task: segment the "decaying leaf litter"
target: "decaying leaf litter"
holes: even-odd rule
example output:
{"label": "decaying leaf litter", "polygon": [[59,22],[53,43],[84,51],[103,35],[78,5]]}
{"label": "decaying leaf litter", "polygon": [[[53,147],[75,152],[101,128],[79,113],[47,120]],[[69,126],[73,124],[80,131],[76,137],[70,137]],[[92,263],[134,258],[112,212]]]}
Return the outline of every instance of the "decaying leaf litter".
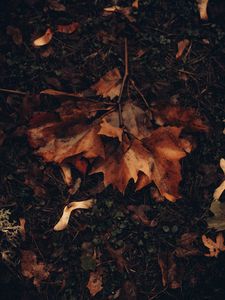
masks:
{"label": "decaying leaf litter", "polygon": [[[1,125],[2,179],[4,183],[1,188],[3,210],[9,206],[14,214],[25,220],[25,242],[21,247],[21,253],[32,253],[33,260],[28,270],[21,264],[23,276],[28,277],[26,284],[35,284],[43,298],[46,290],[51,291],[51,297],[81,297],[89,299],[90,295],[103,299],[169,297],[170,292],[179,295],[180,288],[194,299],[193,295],[204,295],[205,290],[204,281],[213,287],[207,294],[221,293],[220,281],[222,277],[220,270],[223,259],[223,234],[207,230],[207,225],[220,231],[223,227],[222,202],[214,202],[221,212],[213,217],[208,213],[216,187],[223,188],[223,176],[219,168],[219,161],[224,156],[222,144],[223,130],[223,63],[221,59],[221,48],[224,29],[219,24],[219,17],[215,18],[212,7],[207,17],[204,3],[200,6],[190,1],[171,7],[164,1],[157,4],[149,3],[112,3],[92,5],[87,9],[84,1],[69,8],[58,1],[50,1],[43,6],[28,2],[24,8],[24,15],[29,14],[31,7],[35,4],[37,17],[30,27],[23,21],[16,23],[12,14],[3,27],[8,37],[2,40],[4,45],[11,42],[12,50],[6,54],[5,69],[6,81],[3,76],[1,112],[3,121]],[[208,24],[192,22],[197,17],[199,6],[201,19],[209,19]],[[8,258],[13,249],[2,250],[2,258]],[[53,232],[54,227],[61,218],[61,232]],[[39,22],[43,11],[49,16],[49,20]],[[219,256],[211,261],[206,256],[208,247],[212,256]],[[18,73],[23,74],[17,86],[14,81]],[[83,202],[86,210],[76,210],[69,216],[72,210],[78,208]],[[124,41],[127,41],[127,63],[124,54]],[[63,20],[56,17],[59,12],[66,16]],[[19,53],[22,48],[27,54],[26,59]],[[28,92],[37,96],[22,97]],[[32,148],[26,138],[27,131]],[[218,280],[210,276],[212,272]],[[16,264],[10,266],[17,269]]]}

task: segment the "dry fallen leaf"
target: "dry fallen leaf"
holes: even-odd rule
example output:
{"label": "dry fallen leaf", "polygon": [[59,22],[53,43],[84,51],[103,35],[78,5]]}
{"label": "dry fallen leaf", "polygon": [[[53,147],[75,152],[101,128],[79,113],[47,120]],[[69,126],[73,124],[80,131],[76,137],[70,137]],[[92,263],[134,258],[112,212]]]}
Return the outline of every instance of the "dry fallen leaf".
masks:
{"label": "dry fallen leaf", "polygon": [[121,87],[122,79],[119,70],[116,68],[114,68],[114,69],[106,73],[98,82],[91,86],[91,90],[92,88],[95,92],[96,90],[97,95],[101,96],[105,98],[109,97],[110,99],[114,99],[114,98],[119,96]]}
{"label": "dry fallen leaf", "polygon": [[139,7],[139,0],[134,0],[133,4],[132,2],[132,7],[136,9],[140,8]]}
{"label": "dry fallen leaf", "polygon": [[178,50],[176,54],[176,59],[180,59],[182,56],[185,49],[189,46],[190,42],[188,39],[185,39],[178,42]]}
{"label": "dry fallen leaf", "polygon": [[19,46],[23,43],[23,38],[22,33],[20,29],[9,25],[6,30],[7,34],[10,35],[14,43]]}
{"label": "dry fallen leaf", "polygon": [[213,200],[210,207],[210,211],[215,215],[207,218],[207,223],[209,228],[213,228],[217,230],[217,231],[221,231],[225,230],[225,203],[221,202],[218,200]]}
{"label": "dry fallen leaf", "polygon": [[48,269],[50,268],[47,266],[42,262],[37,262],[37,258],[35,254],[31,251],[27,250],[22,250],[21,253],[21,267],[22,275],[30,279],[33,278],[33,283],[38,289],[40,286],[42,281],[46,281],[50,274]]}
{"label": "dry fallen leaf", "polygon": [[160,251],[158,258],[158,262],[161,270],[162,276],[162,283],[165,288],[167,286],[172,289],[176,289],[181,287],[181,271],[178,267],[175,260],[173,253],[161,252]]}
{"label": "dry fallen leaf", "polygon": [[210,0],[197,0],[198,4],[198,8],[200,16],[200,19],[203,20],[208,20],[208,16],[207,11],[208,1]]}
{"label": "dry fallen leaf", "polygon": [[102,270],[100,269],[94,272],[90,272],[88,284],[87,282],[87,288],[88,288],[91,295],[93,297],[99,292],[103,289],[102,280]]}
{"label": "dry fallen leaf", "polygon": [[25,225],[26,221],[24,218],[19,218],[20,228],[20,233],[23,241],[25,241],[26,237]]}
{"label": "dry fallen leaf", "polygon": [[[219,199],[224,191],[225,191],[225,178],[222,183],[219,186],[214,192],[213,196],[214,200],[219,200]],[[220,161],[220,166],[224,174],[225,177],[225,159],[221,158]]]}
{"label": "dry fallen leaf", "polygon": [[195,256],[200,254],[200,253],[199,249],[193,246],[193,244],[196,240],[198,236],[198,234],[193,232],[188,233],[182,234],[182,235],[178,243],[178,247],[175,249],[174,254],[177,256],[175,257],[180,257]]}
{"label": "dry fallen leaf", "polygon": [[60,231],[65,229],[67,227],[71,213],[73,210],[80,209],[88,209],[92,207],[95,203],[95,200],[91,199],[83,201],[75,201],[70,203],[64,208],[63,213],[60,219],[56,225],[54,226],[54,230],[56,231]]}
{"label": "dry fallen leaf", "polygon": [[79,27],[79,23],[77,22],[72,22],[71,24],[65,25],[57,25],[56,31],[61,33],[65,33],[70,34],[76,31]]}
{"label": "dry fallen leaf", "polygon": [[163,105],[161,106],[157,106],[152,109],[153,117],[156,123],[157,124],[161,126],[166,125],[171,125],[188,128],[189,129],[202,132],[208,132],[209,128],[206,123],[195,109],[193,108],[182,107],[178,105]]}
{"label": "dry fallen leaf", "polygon": [[134,22],[136,21],[134,17],[131,15],[132,11],[132,8],[130,7],[122,7],[115,5],[115,6],[104,8],[103,16],[107,16],[112,14],[115,13],[119,13],[125,16],[130,22]]}
{"label": "dry fallen leaf", "polygon": [[[28,135],[30,143],[36,149],[36,153],[44,158],[48,162],[53,161],[61,165],[64,161],[73,163],[82,174],[87,170],[88,162],[91,166],[90,174],[103,172],[105,186],[112,185],[124,193],[129,181],[133,180],[138,190],[154,182],[162,195],[170,201],[174,201],[179,198],[179,183],[181,179],[181,168],[179,160],[192,150],[192,144],[188,139],[180,138],[182,127],[206,131],[207,126],[194,114],[195,110],[189,109],[186,114],[181,108],[175,106],[166,108],[168,115],[157,110],[154,111],[154,115],[161,118],[161,122],[176,123],[179,119],[179,127],[163,127],[153,130],[149,114],[136,105],[129,101],[122,105],[123,128],[120,127],[119,113],[111,106],[110,110],[102,103],[92,103],[83,99],[74,101],[64,101],[55,113],[39,113],[32,118]],[[105,136],[110,137],[105,140]]]}
{"label": "dry fallen leaf", "polygon": [[138,206],[130,205],[126,208],[130,211],[133,212],[132,219],[136,221],[140,222],[146,226],[151,227],[155,227],[157,224],[156,220],[153,219],[153,220],[148,219],[147,215],[146,217],[146,212],[150,210],[150,206],[146,205],[140,205]]}
{"label": "dry fallen leaf", "polygon": [[65,183],[69,186],[71,185],[73,180],[72,176],[71,169],[70,165],[67,163],[63,163],[60,165],[63,177]]}
{"label": "dry fallen leaf", "polygon": [[65,11],[66,11],[66,7],[62,4],[61,4],[59,0],[48,0],[48,5],[49,9],[60,12]]}
{"label": "dry fallen leaf", "polygon": [[123,272],[125,270],[123,269],[128,270],[128,263],[124,257],[123,258],[123,254],[126,250],[125,247],[124,247],[117,249],[112,248],[108,242],[106,244],[106,248],[109,253],[113,259],[115,259],[117,267],[119,272]]}
{"label": "dry fallen leaf", "polygon": [[211,239],[206,237],[206,235],[203,235],[202,237],[202,241],[205,246],[206,247],[208,248],[210,253],[206,254],[205,255],[205,256],[212,257],[218,257],[218,255],[220,252],[221,251],[225,251],[224,238],[222,233],[219,233],[216,237],[216,242],[215,242]]}
{"label": "dry fallen leaf", "polygon": [[38,38],[33,41],[33,45],[36,47],[40,47],[48,44],[51,40],[53,36],[53,33],[51,29],[49,28],[48,28],[45,33],[45,34]]}

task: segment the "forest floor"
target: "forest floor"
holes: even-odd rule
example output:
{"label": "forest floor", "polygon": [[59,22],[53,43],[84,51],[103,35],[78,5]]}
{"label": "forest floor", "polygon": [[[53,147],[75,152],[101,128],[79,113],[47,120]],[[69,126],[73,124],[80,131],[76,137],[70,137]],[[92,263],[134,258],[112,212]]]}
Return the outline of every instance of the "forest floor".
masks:
{"label": "forest floor", "polygon": [[[223,136],[225,93],[225,28],[224,24],[225,6],[221,1],[210,1],[208,21],[200,21],[195,0],[147,0],[139,1],[139,8],[132,8],[132,1],[117,1],[118,6],[131,8],[128,17],[120,12],[103,14],[104,8],[115,5],[114,1],[98,0],[79,0],[61,1],[65,6],[60,9],[58,1],[26,0],[12,0],[0,2],[0,60],[1,64],[0,93],[0,211],[10,210],[10,221],[19,224],[19,219],[25,220],[25,238],[11,242],[1,230],[0,250],[2,258],[0,264],[0,289],[2,300],[53,299],[68,300],[103,299],[149,299],[225,299],[225,254],[221,252],[217,258],[204,256],[207,251],[201,240],[203,234],[215,238],[216,230],[208,229],[206,220],[210,214],[210,207],[215,189],[224,178],[218,163],[224,154]],[[128,45],[127,51],[130,76],[137,88],[127,86],[128,95],[133,99],[146,99],[150,106],[154,103],[178,102],[180,106],[195,108],[207,121],[210,128],[209,133],[196,133],[197,146],[194,151],[182,160],[182,181],[179,188],[182,198],[175,202],[154,200],[147,187],[138,192],[131,188],[123,195],[111,187],[98,191],[98,184],[102,179],[96,175],[83,178],[79,191],[71,196],[58,166],[53,163],[47,163],[35,154],[27,139],[27,131],[32,114],[36,111],[52,111],[60,105],[59,98],[38,94],[48,88],[71,93],[77,93],[86,90],[110,70],[117,68],[124,74],[124,41],[126,37]],[[97,202],[92,209],[73,213],[66,229],[59,232],[52,230],[62,214],[63,209],[71,200],[95,198]],[[56,29],[58,24],[70,24],[77,21],[80,27],[72,34],[55,32],[51,41],[44,47],[34,47],[31,41],[44,34],[47,28]],[[48,275],[36,273],[34,280],[24,273],[21,257],[27,251],[32,254],[30,265],[36,260],[45,264],[38,267]],[[193,244],[200,251],[195,255],[174,255],[185,233],[193,238]],[[157,221],[154,227],[147,226],[128,209],[132,206],[148,205],[147,217]],[[99,292],[93,297],[87,287],[90,274],[98,271]],[[176,59],[178,41],[189,39],[191,47],[182,59]],[[160,266],[160,257],[167,261],[168,269],[163,282]],[[81,175],[74,168],[73,173],[75,178]]]}

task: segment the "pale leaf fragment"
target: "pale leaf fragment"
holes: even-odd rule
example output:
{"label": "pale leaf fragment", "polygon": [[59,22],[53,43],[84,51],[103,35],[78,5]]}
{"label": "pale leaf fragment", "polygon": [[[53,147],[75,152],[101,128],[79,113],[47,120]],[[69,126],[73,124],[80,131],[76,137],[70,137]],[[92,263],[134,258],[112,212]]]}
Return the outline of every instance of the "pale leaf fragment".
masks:
{"label": "pale leaf fragment", "polygon": [[19,218],[20,228],[20,233],[23,241],[25,241],[26,237],[25,225],[26,221],[24,218]]}
{"label": "pale leaf fragment", "polygon": [[[219,200],[219,199],[224,191],[225,189],[225,178],[224,180],[214,192],[213,196],[214,200]],[[220,161],[220,166],[225,176],[225,159],[221,158]]]}
{"label": "pale leaf fragment", "polygon": [[74,201],[70,203],[64,208],[63,213],[60,219],[56,225],[54,226],[54,230],[56,231],[60,231],[65,229],[67,227],[71,213],[73,210],[80,209],[88,209],[92,207],[95,203],[95,200],[91,199],[87,200],[81,201]]}
{"label": "pale leaf fragment", "polygon": [[53,36],[53,33],[51,29],[49,28],[48,28],[45,33],[45,34],[38,38],[33,41],[33,45],[36,47],[40,47],[48,44],[51,40]]}
{"label": "pale leaf fragment", "polygon": [[178,42],[178,50],[176,54],[176,59],[180,59],[182,56],[185,49],[189,46],[190,42],[188,39],[185,39]]}
{"label": "pale leaf fragment", "polygon": [[72,177],[71,169],[70,165],[66,163],[63,163],[60,165],[64,181],[68,186],[70,186],[73,180]]}
{"label": "pale leaf fragment", "polygon": [[200,16],[200,19],[203,20],[208,20],[208,16],[207,11],[208,1],[210,0],[197,0],[198,4],[198,8]]}

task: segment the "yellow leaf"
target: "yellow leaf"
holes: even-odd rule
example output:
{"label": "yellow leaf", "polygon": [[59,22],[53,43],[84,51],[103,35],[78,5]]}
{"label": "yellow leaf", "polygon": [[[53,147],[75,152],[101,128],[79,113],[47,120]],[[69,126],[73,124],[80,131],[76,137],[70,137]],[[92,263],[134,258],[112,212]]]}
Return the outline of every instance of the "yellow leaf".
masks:
{"label": "yellow leaf", "polygon": [[65,229],[67,227],[71,213],[73,210],[80,209],[88,209],[92,207],[95,203],[95,200],[91,199],[83,201],[75,201],[70,203],[64,208],[63,213],[60,219],[56,225],[54,226],[54,230],[56,231],[60,231]]}
{"label": "yellow leaf", "polygon": [[49,28],[48,28],[45,33],[45,34],[38,38],[33,41],[33,45],[36,47],[40,47],[48,44],[51,40],[53,36],[53,33],[51,29]]}

